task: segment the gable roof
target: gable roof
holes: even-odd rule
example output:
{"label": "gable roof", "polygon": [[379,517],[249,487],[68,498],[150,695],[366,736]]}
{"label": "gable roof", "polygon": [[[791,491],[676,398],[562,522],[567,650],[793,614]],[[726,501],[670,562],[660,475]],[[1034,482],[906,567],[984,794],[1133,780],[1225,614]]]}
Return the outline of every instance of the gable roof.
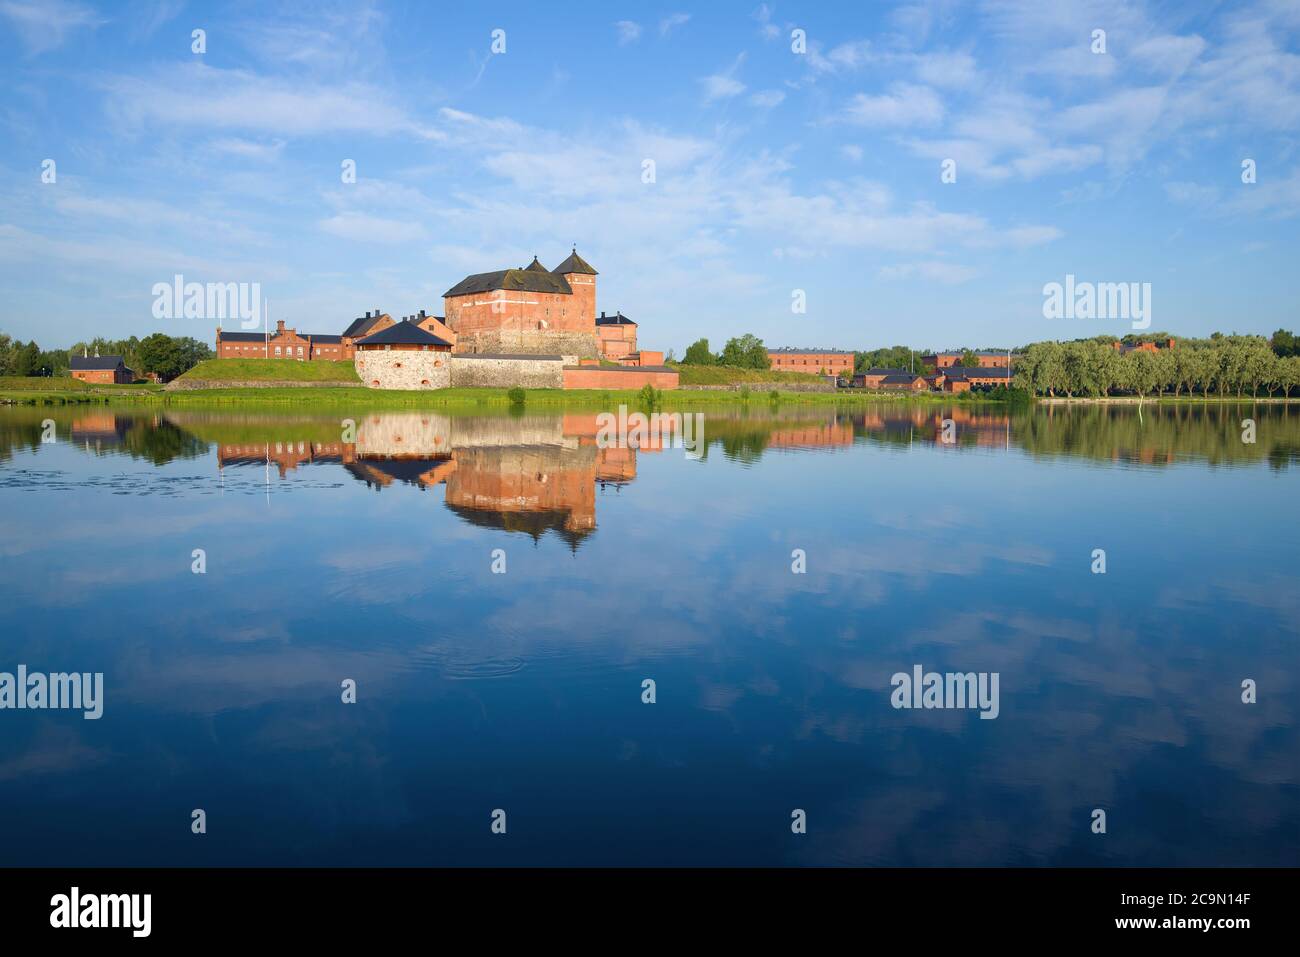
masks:
{"label": "gable roof", "polygon": [[909,376],[914,375],[907,370],[892,368],[877,368],[879,367],[866,370],[858,375],[873,376],[904,375]]}
{"label": "gable roof", "polygon": [[526,269],[509,269],[486,273],[470,275],[444,293],[444,298],[498,290],[539,292],[572,295],[572,289],[563,277],[553,272],[537,271]]}
{"label": "gable roof", "polygon": [[527,267],[524,267],[524,271],[543,272],[550,272],[539,261],[535,255],[532,261]]}
{"label": "gable roof", "polygon": [[235,332],[231,332],[223,330],[218,335],[219,341],[240,342],[263,342],[266,338],[265,333]]}
{"label": "gable roof", "polygon": [[428,332],[412,322],[399,322],[374,334],[359,340],[357,345],[383,345],[406,344],[451,346],[449,342]]}
{"label": "gable roof", "polygon": [[309,334],[307,337],[314,343],[318,343],[333,344],[342,342],[342,336],[330,334]]}
{"label": "gable roof", "polygon": [[341,335],[345,337],[358,337],[366,335],[380,319],[385,318],[388,314],[381,314],[377,312],[373,315],[366,315],[353,320]]}
{"label": "gable roof", "polygon": [[919,379],[925,381],[923,376],[906,373],[886,375],[882,380],[882,384],[913,384]]}
{"label": "gable roof", "polygon": [[575,273],[593,275],[598,275],[597,271],[578,255],[575,247],[569,257],[552,271],[555,275],[562,275]]}
{"label": "gable roof", "polygon": [[605,325],[638,325],[634,321],[618,312],[612,316],[607,316],[603,311],[595,320],[596,325],[600,326]]}
{"label": "gable roof", "polygon": [[115,370],[120,366],[124,366],[124,362],[121,356],[113,355],[105,355],[107,356],[81,357],[74,356],[70,358],[70,369],[75,370]]}

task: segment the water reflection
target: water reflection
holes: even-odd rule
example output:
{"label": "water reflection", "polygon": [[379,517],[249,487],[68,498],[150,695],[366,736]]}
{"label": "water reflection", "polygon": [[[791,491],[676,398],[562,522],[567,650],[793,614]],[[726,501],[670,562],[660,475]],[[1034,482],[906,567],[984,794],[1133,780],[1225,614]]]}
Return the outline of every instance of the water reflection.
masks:
{"label": "water reflection", "polygon": [[[984,406],[772,407],[762,402],[707,419],[702,460],[673,448],[600,448],[595,414],[489,417],[403,412],[258,414],[226,411],[0,410],[0,577],[3,662],[104,671],[109,700],[102,722],[9,712],[0,751],[0,856],[10,863],[550,863],[1215,864],[1286,863],[1300,853],[1296,710],[1297,529],[1291,516],[1297,416],[1278,406],[1024,409]],[[890,709],[889,675],[917,663],[936,670],[999,671],[1004,695],[998,720]],[[227,840],[195,846],[172,819],[201,796],[218,809]],[[518,840],[486,846],[483,807],[518,808]],[[789,808],[805,807],[814,825],[804,842],[788,837]],[[1098,841],[1088,830],[1090,809],[1109,809],[1113,833]],[[363,690],[355,708],[339,707],[338,682],[348,676]],[[1264,691],[1257,706],[1241,705],[1238,681],[1250,676]],[[1090,551],[1106,547],[1112,572],[1089,575]],[[659,681],[660,704],[640,705],[640,681]],[[509,550],[509,574],[489,571],[493,548]],[[1242,417],[1256,418],[1258,443],[1240,442]],[[791,574],[791,550],[807,551],[808,574]],[[191,574],[192,549],[207,550],[207,574]],[[55,419],[55,441],[41,442],[45,417]]]}

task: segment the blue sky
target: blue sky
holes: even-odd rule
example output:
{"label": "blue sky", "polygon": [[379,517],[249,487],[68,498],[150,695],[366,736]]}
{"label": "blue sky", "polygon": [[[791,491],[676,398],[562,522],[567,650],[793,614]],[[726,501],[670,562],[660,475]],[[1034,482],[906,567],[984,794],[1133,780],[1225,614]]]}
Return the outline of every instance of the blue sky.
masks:
{"label": "blue sky", "polygon": [[[1087,282],[1151,282],[1153,328],[1189,335],[1296,328],[1295,279],[1300,215],[1300,4],[1287,0],[1246,3],[1058,3],[1036,0],[959,3],[580,4],[436,5],[429,3],[291,4],[0,0],[0,330],[51,348],[89,337],[163,332],[212,339],[212,321],[153,318],[151,286],[181,272],[189,282],[260,282],[273,317],[308,332],[337,332],[365,310],[442,312],[441,293],[468,273],[563,259],[572,244],[600,271],[598,307],[635,317],[644,347],[669,349],[754,331],[770,345],[982,347],[1131,330],[1125,320],[1044,319],[1043,286],[1072,274]],[[940,182],[943,160],[956,160],[956,183]],[[1242,183],[1242,160],[1255,160],[1258,182]],[[356,160],[357,183],[341,182],[343,160]],[[192,30],[206,30],[206,53],[192,53]],[[57,181],[41,182],[43,160],[56,160]],[[491,53],[493,30],[505,30],[505,53]],[[807,312],[792,313],[793,291],[805,291]],[[1106,53],[1091,52],[1096,29],[1106,31]],[[793,30],[806,32],[806,52],[792,51]],[[644,160],[655,161],[655,182],[643,182]]]}

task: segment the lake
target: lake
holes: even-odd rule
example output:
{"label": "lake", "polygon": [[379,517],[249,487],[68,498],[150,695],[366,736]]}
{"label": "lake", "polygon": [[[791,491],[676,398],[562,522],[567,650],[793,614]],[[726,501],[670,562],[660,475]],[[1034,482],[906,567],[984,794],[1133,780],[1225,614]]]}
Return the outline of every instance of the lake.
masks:
{"label": "lake", "polygon": [[[46,708],[0,709],[0,865],[454,864],[993,865],[1294,865],[1300,848],[1300,738],[1297,734],[1300,531],[1296,513],[1300,410],[1284,405],[1039,406],[1014,410],[975,403],[860,406],[773,405],[756,398],[747,408],[708,416],[696,447],[602,439],[596,413],[498,415],[84,407],[0,409],[0,671],[102,673],[102,717]],[[894,707],[895,674],[997,674],[998,707]]]}

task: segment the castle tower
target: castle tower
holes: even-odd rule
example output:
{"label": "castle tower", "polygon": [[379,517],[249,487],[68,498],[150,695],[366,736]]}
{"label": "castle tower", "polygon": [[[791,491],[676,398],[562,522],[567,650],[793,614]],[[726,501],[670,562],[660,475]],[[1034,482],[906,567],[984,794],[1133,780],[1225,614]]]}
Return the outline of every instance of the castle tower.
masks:
{"label": "castle tower", "polygon": [[568,316],[572,323],[567,328],[589,332],[594,335],[596,311],[596,281],[597,271],[578,255],[574,246],[570,256],[552,270],[552,273],[562,276],[569,284],[573,291],[575,316]]}

